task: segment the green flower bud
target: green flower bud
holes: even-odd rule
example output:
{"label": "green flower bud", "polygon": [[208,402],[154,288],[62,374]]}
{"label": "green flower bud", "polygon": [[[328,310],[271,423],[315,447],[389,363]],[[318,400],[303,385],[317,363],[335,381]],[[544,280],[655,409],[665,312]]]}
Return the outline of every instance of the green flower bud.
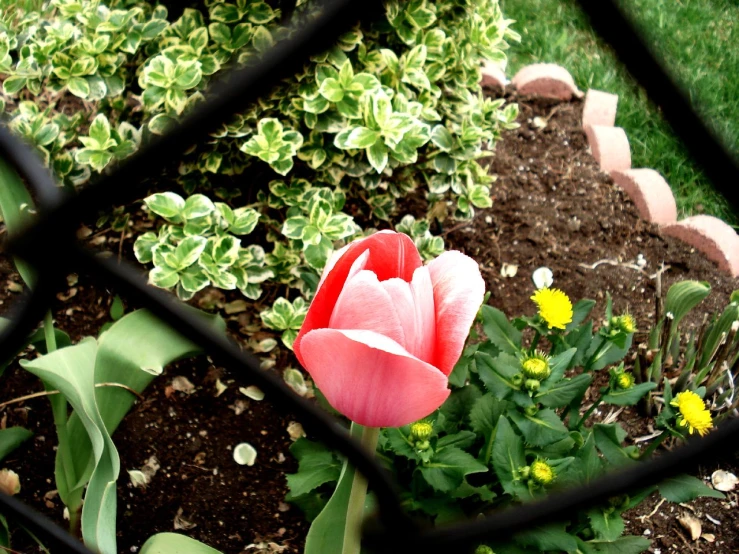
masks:
{"label": "green flower bud", "polygon": [[540,381],[539,381],[535,379],[526,379],[524,385],[526,389],[532,392],[535,392],[539,390],[540,386]]}
{"label": "green flower bud", "polygon": [[428,441],[433,433],[433,425],[426,421],[419,421],[411,424],[410,431],[412,440],[416,442],[421,441]]}
{"label": "green flower bud", "polygon": [[526,357],[521,360],[521,366],[523,375],[529,379],[535,379],[539,381],[547,378],[551,373],[549,362],[550,358],[541,352],[537,351],[531,355]]}
{"label": "green flower bud", "polygon": [[419,441],[415,443],[415,446],[417,450],[422,451],[428,450],[430,447],[430,442],[426,440],[427,441]]}
{"label": "green flower bud", "polygon": [[625,372],[617,374],[616,379],[616,384],[619,389],[626,390],[631,388],[634,386],[635,380],[633,374],[628,372]]}
{"label": "green flower bud", "polygon": [[486,545],[480,545],[475,549],[475,554],[494,554],[494,552],[492,548]]}
{"label": "green flower bud", "polygon": [[616,320],[611,325],[615,327],[621,331],[628,334],[634,333],[637,329],[635,319],[629,314],[627,313],[612,319]]}
{"label": "green flower bud", "polygon": [[512,382],[514,386],[519,387],[522,385],[524,378],[522,374],[520,373],[515,373],[511,378],[511,382]]}
{"label": "green flower bud", "polygon": [[539,409],[538,405],[534,404],[534,405],[527,406],[524,410],[525,414],[529,416],[533,416],[537,414],[539,410]]}
{"label": "green flower bud", "polygon": [[521,479],[525,480],[529,479],[530,475],[530,466],[523,466],[518,469],[518,472]]}
{"label": "green flower bud", "polygon": [[536,484],[544,486],[551,484],[554,480],[556,476],[554,469],[544,460],[539,459],[533,462],[530,467],[531,473],[531,478]]}

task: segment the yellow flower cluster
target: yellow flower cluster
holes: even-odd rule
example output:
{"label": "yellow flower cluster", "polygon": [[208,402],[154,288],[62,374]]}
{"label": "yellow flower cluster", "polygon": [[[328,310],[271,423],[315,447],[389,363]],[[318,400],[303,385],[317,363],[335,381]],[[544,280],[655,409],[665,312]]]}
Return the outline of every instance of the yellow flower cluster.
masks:
{"label": "yellow flower cluster", "polygon": [[571,301],[565,293],[558,289],[543,288],[536,291],[531,298],[537,305],[541,317],[547,324],[550,329],[554,328],[565,329],[566,325],[572,321],[573,315],[573,309]]}
{"label": "yellow flower cluster", "polygon": [[677,424],[688,428],[690,435],[697,431],[701,436],[705,435],[709,430],[713,428],[713,423],[710,411],[706,408],[705,403],[702,398],[692,391],[686,391],[678,393],[670,404],[678,408],[681,414],[677,416]]}

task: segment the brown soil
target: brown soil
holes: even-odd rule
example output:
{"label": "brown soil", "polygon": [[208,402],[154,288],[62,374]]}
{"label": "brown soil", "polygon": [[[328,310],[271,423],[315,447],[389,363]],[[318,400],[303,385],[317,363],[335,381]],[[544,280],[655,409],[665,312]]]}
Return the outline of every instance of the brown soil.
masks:
{"label": "brown soil", "polygon": [[[616,312],[628,311],[636,317],[640,330],[648,329],[654,317],[655,273],[665,264],[661,279],[664,292],[675,281],[689,278],[709,281],[714,290],[689,322],[695,324],[706,314],[722,308],[739,282],[721,273],[692,248],[660,235],[657,228],[640,220],[632,203],[595,165],[580,129],[581,103],[549,103],[521,101],[521,128],[505,133],[490,162],[490,171],[499,178],[493,186],[494,208],[480,211],[470,223],[447,222],[443,231],[449,248],[461,250],[478,259],[491,294],[490,303],[511,315],[533,314],[531,272],[542,265],[553,269],[555,285],[576,299],[589,297],[599,301],[593,314],[602,318],[606,291],[611,292]],[[257,403],[238,393],[239,385],[224,371],[204,357],[172,365],[150,388],[121,425],[114,438],[120,452],[123,470],[119,482],[119,552],[133,552],[152,534],[185,526],[186,533],[229,554],[243,552],[251,544],[272,542],[288,548],[284,552],[301,552],[307,526],[298,510],[283,503],[285,491],[284,474],[296,470],[288,451],[291,441],[286,429],[292,418],[264,401]],[[653,538],[653,551],[739,552],[739,522],[734,491],[725,500],[701,499],[683,507],[664,504],[650,516],[659,499],[652,498],[627,514],[627,532]],[[57,497],[44,498],[53,488],[54,433],[47,401],[38,399],[6,407],[0,415],[7,426],[21,424],[33,430],[36,436],[11,455],[3,465],[19,473],[23,487],[20,498],[62,524],[63,507]],[[113,293],[88,276],[81,276],[58,297],[54,310],[56,323],[76,340],[96,332],[107,319]],[[42,389],[38,382],[14,363],[4,374],[0,402]],[[675,517],[685,511],[693,512],[702,520],[704,533],[714,533],[716,542],[692,542]],[[162,466],[147,489],[134,489],[125,470],[139,469],[154,455]],[[240,466],[233,461],[231,448],[241,442],[250,442],[259,452],[254,467]],[[650,425],[629,408],[618,417],[634,436],[647,435]],[[245,312],[228,317],[233,336],[243,338],[254,317]],[[196,386],[192,395],[173,391],[169,386],[174,376],[185,376]],[[25,553],[36,550],[21,533],[14,533],[14,547]],[[19,281],[6,261],[0,264],[3,281]],[[199,300],[222,304],[237,297],[218,293]],[[119,232],[103,233],[111,250],[118,251]],[[503,277],[500,271],[504,263],[518,266],[515,277]],[[406,207],[418,216],[423,214],[424,202],[416,199]],[[640,253],[648,262],[642,271],[631,267]],[[0,301],[7,305],[14,295],[2,286]],[[131,237],[128,233],[121,251],[130,258]],[[229,387],[217,397],[215,383],[218,378]],[[296,362],[281,353],[275,367]],[[532,122],[535,116],[548,120],[541,130]],[[136,230],[149,223],[134,215]],[[699,473],[704,478],[718,467],[709,466]],[[737,472],[737,463],[722,468]]]}

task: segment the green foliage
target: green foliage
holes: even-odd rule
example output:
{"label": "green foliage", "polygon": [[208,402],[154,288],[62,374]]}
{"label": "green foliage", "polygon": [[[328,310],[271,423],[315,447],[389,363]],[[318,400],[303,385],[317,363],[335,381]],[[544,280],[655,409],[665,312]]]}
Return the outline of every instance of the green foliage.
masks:
{"label": "green foliage", "polygon": [[160,227],[158,233],[148,232],[138,237],[134,245],[135,255],[140,262],[155,264],[150,273],[150,282],[156,286],[168,289],[175,288],[178,296],[186,300],[209,285],[228,290],[239,289],[247,298],[256,299],[262,294],[260,284],[275,274],[265,264],[265,252],[258,244],[242,248],[239,236],[249,235],[256,226],[260,216],[254,209],[244,207],[233,209],[224,203],[212,201],[200,193],[184,199],[175,193],[168,192],[150,195],[144,201],[150,212],[164,218],[166,223]]}
{"label": "green foliage", "polygon": [[145,310],[140,310],[121,318],[98,338],[87,337],[75,345],[62,348],[30,361],[21,361],[22,367],[40,378],[48,386],[59,391],[74,410],[62,426],[57,428],[60,443],[57,451],[55,477],[60,497],[74,518],[82,505],[82,535],[87,545],[105,554],[116,553],[116,482],[120,468],[119,457],[111,436],[135,400],[130,391],[109,385],[114,382],[139,393],[172,361],[198,352],[198,347],[180,336]]}
{"label": "green foliage", "polygon": [[[617,423],[590,423],[589,417],[597,406],[608,404],[616,406],[634,405],[656,385],[652,383],[635,384],[622,362],[634,333],[614,313],[610,297],[605,305],[605,324],[594,334],[593,321],[588,319],[595,303],[586,299],[575,304],[572,323],[564,330],[548,330],[537,317],[521,317],[512,322],[500,311],[484,304],[479,315],[485,338],[468,345],[455,369],[457,386],[443,406],[423,421],[431,423],[431,435],[416,436],[409,426],[381,430],[377,454],[391,469],[402,487],[404,504],[413,515],[437,523],[487,512],[499,507],[537,500],[555,489],[586,484],[623,465],[635,464],[640,453],[636,446],[629,445],[627,432]],[[516,535],[509,544],[489,543],[493,551],[643,552],[650,542],[640,537],[622,537],[624,523],[621,514],[658,489],[668,501],[683,502],[701,496],[717,494],[693,477],[681,476],[640,491],[635,491],[584,512],[566,515],[563,520]],[[317,444],[304,441],[292,449],[300,461],[298,473],[288,476],[289,499],[314,517],[325,503],[332,484],[337,481],[338,462],[334,455]],[[590,405],[583,406],[585,395],[596,372],[609,371],[608,383],[595,392]],[[549,345],[547,353],[536,349],[540,343]]]}
{"label": "green foliage", "polygon": [[294,302],[290,302],[284,298],[278,298],[270,309],[263,311],[260,316],[265,326],[271,329],[283,331],[282,336],[282,341],[290,350],[308,312],[308,305],[302,297],[298,297]]}
{"label": "green foliage", "polygon": [[158,533],[147,540],[141,548],[140,554],[172,554],[180,552],[191,554],[221,554],[220,552],[196,540],[186,536],[174,533]]}
{"label": "green foliage", "polygon": [[[706,318],[698,328],[685,332],[684,318],[698,306],[712,291],[708,283],[695,281],[682,281],[672,285],[668,291],[664,303],[664,310],[648,333],[648,344],[638,352],[636,377],[646,383],[653,383],[655,388],[662,383],[663,370],[668,369],[679,374],[670,391],[673,396],[683,391],[694,391],[707,400],[714,419],[719,422],[739,406],[739,400],[734,393],[732,374],[735,374],[739,360],[739,303],[733,295],[723,311]],[[665,425],[676,412],[666,405],[660,414],[660,420]],[[643,405],[649,415],[655,411],[655,405],[648,397]]]}

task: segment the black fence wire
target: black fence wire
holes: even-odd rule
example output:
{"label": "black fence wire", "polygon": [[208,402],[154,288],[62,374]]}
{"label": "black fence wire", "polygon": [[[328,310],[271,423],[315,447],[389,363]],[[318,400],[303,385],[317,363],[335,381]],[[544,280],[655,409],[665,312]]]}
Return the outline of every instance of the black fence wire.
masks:
{"label": "black fence wire", "polygon": [[[259,386],[277,405],[294,414],[312,436],[343,454],[366,476],[378,500],[378,516],[365,524],[365,543],[369,550],[391,552],[460,552],[485,540],[504,540],[533,526],[548,523],[638,487],[655,483],[672,474],[695,470],[700,463],[732,455],[739,440],[739,420],[728,421],[704,438],[693,440],[682,448],[599,479],[587,485],[550,495],[544,500],[495,513],[484,518],[436,528],[422,528],[402,511],[396,487],[380,464],[353,439],[338,421],[291,391],[277,375],[259,369],[259,361],[204,324],[167,293],[149,286],[132,266],[96,254],[76,243],[75,228],[84,215],[138,199],[148,180],[200,138],[265,93],[281,79],[297,72],[308,57],[329,48],[336,37],[358,22],[367,23],[381,13],[381,1],[326,0],[319,17],[303,23],[265,55],[256,65],[236,70],[212,86],[205,101],[170,132],[145,146],[113,171],[76,195],[62,192],[35,154],[4,128],[0,126],[0,160],[10,164],[26,182],[38,204],[39,216],[33,225],[9,240],[8,251],[30,263],[36,269],[37,281],[32,291],[24,293],[22,305],[11,314],[12,324],[7,325],[0,336],[0,359],[10,359],[22,348],[28,335],[39,325],[64,277],[73,270],[93,272],[141,303],[189,339],[201,346],[217,363],[229,369],[238,381]],[[713,135],[618,7],[616,0],[578,0],[600,35],[607,41],[665,115],[675,131],[718,190],[739,214],[739,204],[734,188],[739,181],[739,166]],[[90,550],[42,515],[9,496],[0,493],[0,512],[37,535],[52,552],[92,554]],[[290,12],[296,2],[286,1],[280,3]]]}

